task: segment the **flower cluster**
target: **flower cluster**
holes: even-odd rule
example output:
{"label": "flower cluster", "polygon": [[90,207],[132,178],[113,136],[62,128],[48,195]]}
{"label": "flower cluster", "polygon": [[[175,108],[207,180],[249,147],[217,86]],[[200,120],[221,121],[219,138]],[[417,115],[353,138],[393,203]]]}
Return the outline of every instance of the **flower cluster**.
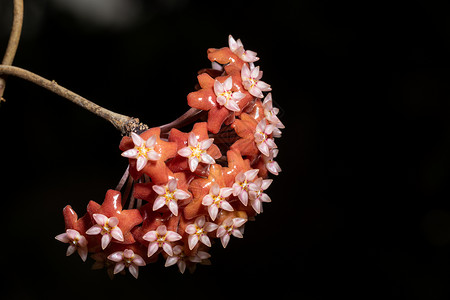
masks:
{"label": "flower cluster", "polygon": [[[232,236],[242,238],[246,221],[263,212],[263,204],[272,201],[266,192],[272,182],[268,174],[278,175],[281,169],[275,159],[279,152],[274,138],[279,138],[284,127],[277,115],[280,110],[273,106],[272,98],[270,85],[261,80],[263,73],[255,64],[259,59],[256,52],[244,49],[242,42],[229,35],[229,47],[208,50],[208,56],[213,68],[200,70],[198,77],[198,89],[187,96],[188,105],[200,114],[200,120],[185,132],[175,128],[176,124],[166,132],[161,130],[164,126],[151,128],[141,133],[132,132],[129,136],[123,137],[119,147],[129,164],[125,175],[115,190],[108,190],[102,205],[90,200],[85,216],[79,218],[70,205],[64,207],[65,232],[56,236],[57,240],[68,244],[67,256],[77,252],[84,262],[90,252],[95,262],[93,269],[106,268],[111,276],[127,269],[134,277],[138,278],[139,268],[155,261],[160,257],[164,258],[166,267],[176,264],[182,274],[187,267],[191,272],[199,264],[210,264],[210,249],[216,238],[226,248]],[[120,191],[123,187],[123,198]]]}

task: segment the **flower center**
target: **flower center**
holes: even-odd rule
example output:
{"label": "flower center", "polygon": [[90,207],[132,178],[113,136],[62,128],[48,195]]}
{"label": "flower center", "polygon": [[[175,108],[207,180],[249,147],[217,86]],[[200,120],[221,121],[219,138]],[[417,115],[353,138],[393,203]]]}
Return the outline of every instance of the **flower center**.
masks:
{"label": "flower center", "polygon": [[109,226],[108,222],[108,220],[102,228],[101,234],[103,235],[108,234],[110,234],[111,230],[114,229],[113,227]]}
{"label": "flower center", "polygon": [[219,195],[220,196],[212,196],[213,200],[214,200],[213,205],[215,205],[219,208],[221,203],[224,199],[223,197]]}
{"label": "flower center", "polygon": [[197,147],[192,147],[192,146],[190,147],[192,152],[191,157],[195,157],[200,160],[201,158],[201,154],[205,151],[200,149],[200,145],[195,146]]}
{"label": "flower center", "polygon": [[138,156],[142,156],[146,158],[147,158],[147,153],[151,151],[152,150],[154,149],[152,148],[147,148],[145,145],[143,146],[136,147],[136,150],[138,150]]}
{"label": "flower center", "polygon": [[167,189],[169,188],[166,188],[166,192],[164,196],[166,200],[166,204],[168,205],[170,201],[175,201],[177,200],[174,195],[174,192],[171,192]]}
{"label": "flower center", "polygon": [[204,232],[203,228],[201,228],[197,226],[196,227],[196,232],[195,234],[199,236],[203,235],[204,233]]}
{"label": "flower center", "polygon": [[244,181],[240,183],[241,188],[246,191],[248,191],[248,183],[246,178]]}
{"label": "flower center", "polygon": [[222,93],[220,93],[220,97],[221,96],[225,97],[227,101],[231,99],[232,97],[232,93],[234,93],[230,90],[227,90]]}
{"label": "flower center", "polygon": [[162,247],[165,241],[166,236],[164,235],[165,236],[160,236],[158,233],[157,238],[157,242],[160,248],[161,247]]}

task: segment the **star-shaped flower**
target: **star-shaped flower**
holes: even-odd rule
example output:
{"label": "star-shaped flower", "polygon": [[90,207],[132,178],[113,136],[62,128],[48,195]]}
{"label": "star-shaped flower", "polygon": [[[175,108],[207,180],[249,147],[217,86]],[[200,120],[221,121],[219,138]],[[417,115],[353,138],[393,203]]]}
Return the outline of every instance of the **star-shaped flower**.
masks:
{"label": "star-shaped flower", "polygon": [[219,184],[219,186],[226,187],[222,171],[222,167],[218,164],[212,164],[207,178],[199,178],[192,180],[189,188],[193,195],[193,199],[184,209],[184,217],[188,220],[208,213],[205,206],[202,203],[204,197],[210,192],[211,186],[215,183]]}
{"label": "star-shaped flower", "polygon": [[141,171],[146,165],[148,161],[157,161],[161,158],[161,154],[155,151],[154,147],[156,143],[156,135],[153,135],[145,141],[145,140],[136,133],[132,132],[131,137],[134,144],[134,148],[127,150],[122,153],[122,156],[129,158],[137,159],[136,166],[137,171]]}
{"label": "star-shaped flower", "polygon": [[275,127],[272,125],[268,125],[265,119],[262,119],[258,124],[255,131],[254,135],[254,139],[258,149],[263,155],[268,156],[270,155],[270,150],[277,147],[271,135]]}
{"label": "star-shaped flower", "polygon": [[179,271],[183,274],[187,266],[188,266],[191,273],[195,270],[196,263],[207,264],[209,263],[210,254],[204,251],[198,251],[194,254],[189,255],[185,252],[185,248],[181,245],[176,245],[173,249],[173,256],[168,256],[166,260],[165,267],[168,267],[177,264]]}
{"label": "star-shaped flower", "polygon": [[173,256],[173,250],[170,242],[174,242],[180,240],[182,237],[177,233],[173,231],[168,231],[166,225],[161,225],[154,231],[150,231],[146,233],[143,237],[143,239],[150,242],[148,248],[148,254],[147,252],[148,257],[152,256],[161,247],[168,255]]}
{"label": "star-shaped flower", "polygon": [[226,200],[232,193],[234,189],[227,187],[220,187],[218,183],[214,183],[211,187],[209,193],[203,197],[202,204],[208,207],[208,212],[212,220],[215,220],[220,208],[228,211],[232,211],[234,210],[232,206]]}
{"label": "star-shaped flower", "polygon": [[234,196],[238,196],[239,200],[241,201],[243,205],[247,206],[248,202],[248,200],[249,184],[255,179],[258,174],[259,170],[257,169],[252,169],[245,172],[242,172],[237,175],[235,179],[235,182],[232,187],[233,189],[233,194]]}
{"label": "star-shaped flower", "polygon": [[178,207],[177,200],[184,200],[190,198],[191,195],[187,192],[181,189],[178,189],[177,186],[178,180],[174,178],[170,180],[166,185],[153,185],[152,189],[158,194],[158,196],[155,201],[153,205],[153,210],[155,211],[166,205],[172,213],[176,216],[178,215]]}
{"label": "star-shaped flower", "polygon": [[95,225],[85,232],[88,234],[96,235],[101,234],[101,241],[102,249],[105,249],[111,241],[127,244],[131,244],[135,242],[134,238],[130,232],[131,229],[142,222],[142,217],[137,209],[122,210],[121,196],[120,192],[113,190],[108,190],[105,197],[103,204],[101,205],[91,200],[88,205],[87,210]]}
{"label": "star-shaped flower", "polygon": [[263,161],[265,166],[268,171],[274,175],[278,175],[281,170],[281,168],[278,163],[274,160],[277,156],[279,151],[278,149],[272,149],[270,152],[268,157],[264,156],[262,156]]}
{"label": "star-shaped flower", "polygon": [[217,237],[221,239],[221,242],[224,248],[227,246],[230,239],[231,234],[232,235],[238,238],[243,238],[243,227],[242,227],[247,220],[243,218],[226,218],[218,228],[217,231]]}
{"label": "star-shaped flower", "polygon": [[60,234],[55,237],[58,240],[65,243],[69,243],[69,246],[67,250],[66,255],[68,256],[73,254],[76,250],[84,262],[85,261],[89,250],[88,247],[92,250],[95,250],[97,244],[95,240],[86,234],[86,230],[91,227],[92,223],[89,214],[86,214],[81,218],[79,220],[77,215],[70,205],[67,205],[63,210],[64,221],[66,230],[65,233]]}
{"label": "star-shaped flower", "polygon": [[238,91],[233,92],[232,90],[233,84],[232,77],[228,77],[223,83],[217,80],[214,81],[214,91],[217,97],[216,100],[219,105],[225,106],[228,110],[236,112],[240,111],[239,105],[236,102],[242,99],[247,95]]}
{"label": "star-shaped flower", "polygon": [[54,238],[64,243],[68,243],[70,245],[69,246],[66,252],[66,256],[71,256],[69,255],[73,254],[76,250],[83,261],[86,261],[87,256],[88,252],[87,243],[88,245],[87,239],[77,231],[72,229],[67,229],[66,232],[58,235]]}
{"label": "star-shaped flower", "polygon": [[270,124],[274,126],[273,133],[274,137],[281,137],[281,133],[280,129],[284,129],[285,127],[278,117],[277,116],[278,112],[279,114],[279,109],[273,106],[272,96],[271,93],[268,93],[264,100],[262,104],[264,110],[264,114],[266,119],[269,123]]}
{"label": "star-shaped flower", "polygon": [[[150,177],[155,184],[162,184],[168,182],[168,169],[166,166],[165,161],[176,156],[177,147],[175,143],[167,142],[160,139],[160,134],[161,130],[158,126],[154,128],[151,128],[139,135],[132,135],[132,137],[123,137],[119,147],[123,151],[125,156],[129,157],[130,173],[134,179],[138,179],[144,173]],[[141,143],[145,140],[145,144]]]}
{"label": "star-shaped flower", "polygon": [[194,172],[196,170],[199,163],[212,164],[216,163],[213,157],[207,153],[207,149],[210,148],[213,143],[214,139],[212,138],[204,140],[199,142],[194,132],[190,132],[188,139],[188,146],[180,149],[178,153],[180,156],[188,158],[188,162],[191,172]]}
{"label": "star-shaped flower", "polygon": [[271,200],[269,196],[264,192],[271,184],[273,180],[271,179],[266,179],[264,180],[260,177],[253,182],[249,186],[250,193],[249,194],[251,202],[251,204],[253,208],[258,214],[262,212],[262,202],[271,202]]}
{"label": "star-shaped flower", "polygon": [[171,129],[169,136],[169,141],[177,143],[178,152],[178,156],[169,161],[167,165],[173,172],[177,172],[189,170],[200,176],[207,176],[209,165],[215,163],[215,159],[220,158],[221,157],[221,153],[218,147],[213,143],[213,139],[210,139],[208,135],[207,122],[199,122],[194,124],[192,131],[188,133],[181,132],[177,129]]}
{"label": "star-shaped flower", "polygon": [[123,251],[117,251],[109,255],[107,258],[112,261],[116,263],[114,269],[113,273],[116,274],[122,271],[126,266],[132,275],[137,279],[139,271],[137,267],[146,265],[144,259],[138,254],[134,253],[134,251],[130,249],[126,249]]}
{"label": "star-shaped flower", "polygon": [[194,223],[187,226],[185,232],[189,234],[188,241],[189,249],[191,250],[197,245],[198,241],[202,242],[205,246],[211,247],[211,243],[209,238],[207,234],[217,229],[218,225],[214,223],[210,222],[206,222],[205,216],[201,216],[196,218]]}
{"label": "star-shaped flower", "polygon": [[230,50],[234,53],[241,59],[246,62],[254,62],[259,60],[260,59],[256,56],[257,54],[256,52],[249,50],[245,50],[242,43],[240,39],[236,40],[231,36],[233,35],[229,35],[229,39],[228,41]]}
{"label": "star-shaped flower", "polygon": [[[231,110],[221,104],[217,100],[217,96],[213,86],[216,85],[216,90],[219,95],[219,97],[224,96],[226,100],[228,96],[232,97],[233,94],[239,92],[234,98],[229,98],[236,103],[240,110],[246,107],[250,101],[254,98],[243,86],[240,74],[219,76],[214,79],[206,73],[203,73],[197,76],[201,89],[197,91],[189,93],[187,97],[188,105],[197,109],[208,111],[208,130],[213,133],[218,133],[224,121],[227,124],[226,120],[233,120],[234,114],[240,112]],[[229,84],[225,87],[223,85],[228,78],[231,78],[232,87],[228,90]],[[238,108],[231,103],[227,106],[236,108]],[[216,82],[217,81],[222,84],[223,90]],[[230,95],[229,92],[233,92]]]}
{"label": "star-shaped flower", "polygon": [[249,93],[255,97],[259,98],[263,98],[264,96],[262,92],[265,91],[271,91],[270,85],[260,80],[262,77],[262,71],[259,70],[259,66],[251,68],[245,63],[242,68],[241,73],[242,83],[245,89],[249,91]]}
{"label": "star-shaped flower", "polygon": [[113,238],[120,242],[124,241],[122,230],[118,226],[119,220],[115,217],[109,218],[102,214],[93,214],[93,218],[97,224],[96,224],[86,231],[86,234],[91,235],[95,235],[102,234],[101,243],[102,249],[105,249],[109,244]]}

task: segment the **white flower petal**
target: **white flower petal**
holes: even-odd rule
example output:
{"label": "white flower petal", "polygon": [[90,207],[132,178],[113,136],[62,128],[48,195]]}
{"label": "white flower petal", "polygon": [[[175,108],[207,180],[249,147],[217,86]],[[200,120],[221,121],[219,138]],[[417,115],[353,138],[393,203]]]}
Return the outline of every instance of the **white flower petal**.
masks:
{"label": "white flower petal", "polygon": [[56,236],[55,235],[55,239],[64,243],[68,243],[70,242],[70,238],[69,240],[67,233],[63,233],[61,234],[60,234]]}
{"label": "white flower petal", "polygon": [[157,140],[156,135],[152,135],[146,142],[146,146],[147,148],[151,148],[155,146],[153,145],[155,145]]}
{"label": "white flower petal", "polygon": [[177,179],[172,179],[168,182],[168,186],[167,184],[169,190],[171,193],[175,191],[177,187],[177,181],[178,183]]}
{"label": "white flower petal", "polygon": [[114,274],[116,274],[120,272],[125,268],[125,264],[123,262],[120,262],[116,263],[116,264],[114,268]]}
{"label": "white flower petal", "polygon": [[121,156],[129,158],[137,158],[139,151],[137,149],[133,148],[134,149],[130,149],[125,151],[121,154]]}
{"label": "white flower petal", "polygon": [[124,240],[123,234],[121,229],[117,227],[112,230],[111,231],[111,236],[117,240],[123,242]]}
{"label": "white flower petal", "polygon": [[178,215],[178,206],[176,202],[176,201],[171,200],[173,201],[170,201],[168,205],[169,209],[175,217],[176,216]]}
{"label": "white flower petal", "polygon": [[224,106],[229,110],[232,111],[236,112],[240,111],[239,105],[233,100],[230,100],[226,102]]}
{"label": "white flower petal", "polygon": [[229,77],[223,82],[223,86],[226,91],[227,91],[231,90],[233,85],[232,78],[231,76]]}
{"label": "white flower petal", "polygon": [[201,162],[203,163],[210,164],[214,164],[215,162],[215,161],[210,155],[206,153],[202,153],[201,156]]}
{"label": "white flower petal", "polygon": [[158,248],[158,244],[155,240],[154,242],[149,243],[148,249],[147,256],[150,257],[157,252],[157,251],[159,247]]}
{"label": "white flower petal", "polygon": [[106,215],[100,214],[93,214],[93,217],[96,223],[101,226],[105,225],[108,220],[108,217],[104,216]]}
{"label": "white flower petal", "polygon": [[111,236],[108,234],[104,234],[101,239],[101,245],[103,250],[108,246],[111,240]]}
{"label": "white flower petal", "polygon": [[174,197],[178,200],[182,200],[186,199],[190,197],[190,194],[187,192],[180,189],[177,189],[174,193]]}
{"label": "white flower petal", "polygon": [[210,206],[213,202],[214,201],[210,194],[206,195],[205,195],[202,200],[202,205],[206,206]]}
{"label": "white flower petal", "polygon": [[157,235],[156,231],[151,231],[147,232],[145,235],[144,234],[142,238],[147,241],[152,242],[156,241],[157,237]]}
{"label": "white flower petal", "polygon": [[189,249],[192,250],[197,244],[199,239],[197,235],[189,235],[188,240]]}
{"label": "white flower petal", "polygon": [[137,279],[138,278],[139,270],[137,265],[133,264],[132,264],[128,266],[128,271],[129,269],[130,275],[131,273],[133,277]]}
{"label": "white flower petal", "polygon": [[216,205],[210,205],[208,208],[208,212],[212,220],[214,221],[217,216],[218,212],[218,209]]}
{"label": "white flower petal", "polygon": [[86,234],[91,235],[95,235],[100,234],[101,230],[102,232],[102,227],[99,225],[97,224],[93,226],[86,231]]}
{"label": "white flower petal", "polygon": [[209,247],[211,247],[211,243],[209,237],[207,235],[203,235],[201,236],[200,237],[200,241],[205,245]]}
{"label": "white flower petal", "polygon": [[228,211],[232,211],[234,210],[232,206],[226,201],[221,201],[220,205],[220,209],[221,208]]}
{"label": "white flower petal", "polygon": [[211,138],[204,140],[199,143],[200,145],[200,149],[202,150],[206,150],[213,144],[214,140],[214,138]]}
{"label": "white flower petal", "polygon": [[192,153],[192,151],[190,147],[185,147],[181,149],[177,152],[180,156],[185,157],[189,157]]}
{"label": "white flower petal", "polygon": [[153,205],[153,211],[155,211],[159,209],[165,205],[165,198],[161,196],[159,197],[157,197]]}
{"label": "white flower petal", "polygon": [[192,173],[193,172],[196,170],[196,169],[198,165],[199,161],[197,157],[190,157],[188,161],[189,167]]}
{"label": "white flower petal", "polygon": [[171,256],[173,255],[173,251],[171,245],[165,242],[164,242],[162,246],[163,249],[167,254]]}
{"label": "white flower petal", "polygon": [[221,83],[216,79],[214,83],[214,91],[216,95],[217,96],[219,96],[222,92],[223,94],[225,90],[223,84]]}
{"label": "white flower petal", "polygon": [[70,244],[67,249],[66,254],[66,256],[69,256],[73,254],[77,249],[77,247],[75,245],[71,244]]}
{"label": "white flower petal", "polygon": [[148,160],[143,156],[139,156],[137,159],[136,167],[137,171],[141,171],[146,165]]}
{"label": "white flower petal", "polygon": [[108,259],[115,262],[119,262],[123,260],[123,251],[117,251],[113,253],[108,256],[107,259]]}
{"label": "white flower petal", "polygon": [[175,264],[179,261],[179,257],[177,256],[168,256],[165,263],[165,267],[167,267],[171,266]]}
{"label": "white flower petal", "polygon": [[143,145],[145,142],[139,135],[133,132],[131,133],[131,137],[133,141],[134,145],[139,147]]}
{"label": "white flower petal", "polygon": [[165,187],[160,185],[153,185],[152,188],[158,195],[164,195],[166,191],[165,192]]}
{"label": "white flower petal", "polygon": [[173,231],[168,231],[166,236],[166,240],[170,242],[174,242],[179,240],[183,237],[181,235]]}

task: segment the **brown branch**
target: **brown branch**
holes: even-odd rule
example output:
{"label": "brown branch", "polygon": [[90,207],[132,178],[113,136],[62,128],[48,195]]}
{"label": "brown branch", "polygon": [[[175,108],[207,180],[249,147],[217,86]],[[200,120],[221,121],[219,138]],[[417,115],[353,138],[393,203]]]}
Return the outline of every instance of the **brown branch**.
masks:
{"label": "brown branch", "polygon": [[67,89],[59,85],[55,81],[51,81],[29,71],[24,69],[12,66],[0,65],[0,75],[10,75],[18,77],[31,82],[44,88],[65,98],[91,112],[111,122],[124,136],[132,132],[140,132],[149,128],[144,124],[140,123],[138,119],[116,113],[106,109],[90,101]]}
{"label": "brown branch", "polygon": [[[23,0],[14,0],[13,21],[12,27],[8,44],[5,54],[2,61],[2,65],[12,65],[18,46],[21,34],[23,21]],[[0,102],[4,101],[3,97],[5,86],[5,75],[0,78]]]}

